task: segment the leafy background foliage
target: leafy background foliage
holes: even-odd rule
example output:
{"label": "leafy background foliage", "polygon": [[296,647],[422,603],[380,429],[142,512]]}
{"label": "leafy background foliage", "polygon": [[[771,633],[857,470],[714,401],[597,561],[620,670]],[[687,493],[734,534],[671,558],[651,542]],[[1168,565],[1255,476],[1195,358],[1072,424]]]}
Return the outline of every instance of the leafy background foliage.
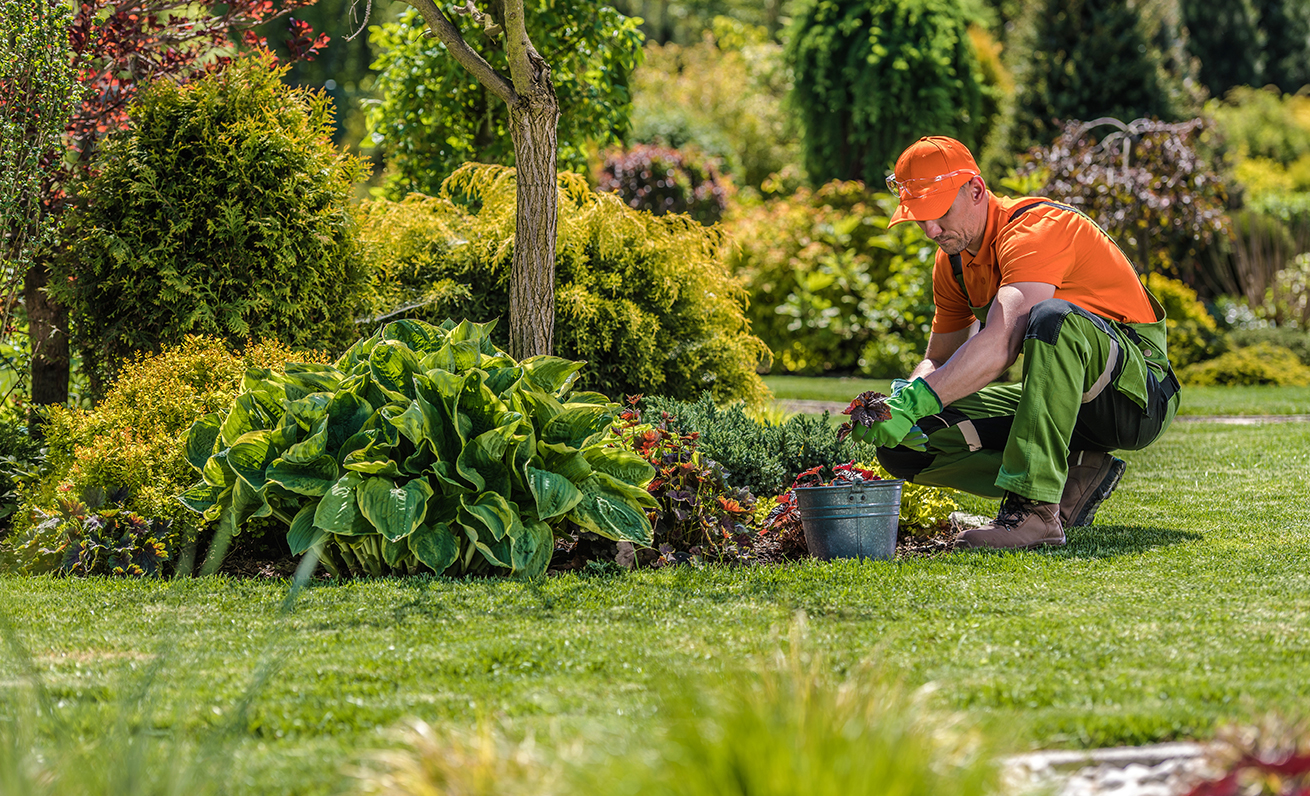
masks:
{"label": "leafy background foliage", "polygon": [[[1049,144],[1060,133],[1060,126],[1075,120],[1088,121],[1105,116],[1127,121],[1148,116],[1175,122],[1190,99],[1181,88],[1186,66],[1175,63],[1177,55],[1169,40],[1177,37],[1178,21],[1153,17],[1145,5],[1125,0],[1033,0],[1011,40],[1009,63],[1015,88],[982,161],[984,171],[995,176],[1018,155],[1032,147]],[[1164,46],[1154,46],[1157,39],[1164,39]]]}
{"label": "leafy background foliage", "polygon": [[[382,51],[373,66],[379,73],[373,89],[380,99],[366,114],[375,142],[383,147],[390,171],[387,178],[388,195],[397,199],[412,191],[433,195],[439,192],[443,181],[468,161],[514,165],[506,105],[459,65],[438,39],[424,37],[426,26],[416,10],[409,9],[396,22],[370,27],[371,42]],[[627,130],[630,101],[628,80],[640,57],[642,37],[635,20],[623,16],[608,5],[579,0],[526,3],[527,34],[549,65],[561,112],[558,129],[559,163],[565,170],[586,171],[588,146],[617,144]],[[452,12],[454,4],[445,3],[448,18],[461,26],[465,40],[505,74],[509,73],[502,46],[491,45],[471,21]]]}
{"label": "leafy background foliage", "polygon": [[99,391],[120,360],[140,351],[157,352],[191,334],[216,335],[235,345],[249,338],[276,338],[295,348],[343,348],[356,336],[354,322],[365,274],[347,201],[354,186],[365,174],[362,162],[331,147],[331,109],[323,95],[284,87],[268,56],[251,56],[220,73],[181,87],[166,81],[154,84],[133,108],[130,132],[105,144],[98,161],[100,170],[84,191],[88,207],[72,221],[79,239],[73,256],[61,258],[54,266],[51,292],[73,312],[77,345]]}
{"label": "leafy background foliage", "polygon": [[[747,293],[728,268],[726,239],[720,228],[703,226],[683,216],[654,217],[631,209],[615,196],[593,192],[579,175],[561,174],[556,273],[556,354],[590,363],[579,385],[613,397],[640,393],[692,398],[708,388],[718,399],[761,400],[766,392],[754,368],[769,352],[746,326]],[[402,203],[379,200],[364,203],[359,214],[362,236],[375,270],[374,317],[411,317],[435,321],[451,313],[480,323],[508,316],[508,278],[513,245],[515,188],[513,170],[495,166],[467,165],[450,178],[436,197],[409,196]]]}
{"label": "leafy background foliage", "polygon": [[[1083,211],[1113,236],[1140,272],[1160,271],[1178,278],[1188,269],[1179,263],[1197,263],[1201,250],[1226,229],[1225,195],[1221,179],[1198,151],[1197,142],[1205,124],[1201,118],[1174,124],[1139,119],[1128,123],[1121,129],[1111,124],[1090,129],[1081,122],[1068,122],[1051,146],[1035,148],[1028,153],[1018,175],[1032,175],[1044,181],[1035,193],[1056,198]],[[1124,146],[1130,147],[1125,159]]]}
{"label": "leafy background foliage", "polygon": [[724,225],[738,245],[732,256],[733,269],[747,280],[753,300],[750,310],[752,328],[769,347],[783,370],[796,373],[853,372],[873,376],[901,376],[919,362],[926,343],[931,316],[931,266],[936,247],[911,225],[886,226],[896,201],[886,194],[873,194],[856,182],[833,182],[813,191],[801,189],[791,196],[773,196],[758,204],[740,208]]}
{"label": "leafy background foliage", "polygon": [[681,149],[690,145],[717,159],[722,170],[738,185],[759,188],[772,175],[785,171],[798,172],[801,159],[798,123],[785,104],[791,85],[791,73],[784,58],[782,45],[768,39],[766,29],[721,16],[713,19],[701,39],[684,45],[648,43],[642,63],[632,76],[633,99],[631,140]]}
{"label": "leafy background foliage", "polygon": [[628,149],[609,152],[600,174],[598,191],[617,193],[630,207],[657,215],[684,213],[704,224],[711,224],[720,220],[728,204],[730,184],[721,178],[713,164],[695,150],[680,150],[640,144]]}
{"label": "leafy background foliage", "polygon": [[969,12],[949,0],[805,0],[795,9],[787,55],[794,72],[792,103],[803,127],[804,164],[812,182],[820,184],[833,179],[860,180],[878,186],[902,149],[921,136],[929,133],[955,136],[972,148],[982,144],[984,83],[968,32]]}

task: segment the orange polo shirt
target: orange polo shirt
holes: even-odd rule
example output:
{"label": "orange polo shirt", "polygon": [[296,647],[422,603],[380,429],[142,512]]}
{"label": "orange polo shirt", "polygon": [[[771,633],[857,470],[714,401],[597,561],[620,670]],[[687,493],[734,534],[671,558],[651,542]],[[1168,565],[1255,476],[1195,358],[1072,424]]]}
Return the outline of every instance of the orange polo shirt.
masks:
{"label": "orange polo shirt", "polygon": [[1010,222],[1015,209],[1044,200],[1040,197],[1002,198],[989,193],[988,219],[982,245],[977,256],[962,251],[963,273],[967,296],[962,294],[946,254],[938,249],[933,274],[933,293],[936,310],[932,324],[932,332],[947,333],[965,329],[976,320],[970,307],[986,307],[1002,285],[1020,282],[1039,282],[1055,285],[1055,298],[1064,299],[1095,314],[1120,322],[1147,323],[1157,320],[1135,270],[1115,243],[1087,218],[1078,213],[1046,205],[1028,210]]}

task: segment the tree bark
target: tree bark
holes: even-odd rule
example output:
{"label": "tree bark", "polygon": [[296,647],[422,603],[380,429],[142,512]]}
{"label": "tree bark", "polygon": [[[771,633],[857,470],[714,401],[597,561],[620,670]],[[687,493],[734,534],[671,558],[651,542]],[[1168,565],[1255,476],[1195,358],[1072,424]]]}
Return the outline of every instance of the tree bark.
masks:
{"label": "tree bark", "polygon": [[[526,31],[523,0],[506,0],[496,6],[497,13],[503,13],[503,26],[494,26],[503,40],[510,76],[499,73],[463,39],[458,29],[432,0],[404,0],[419,11],[429,26],[429,34],[443,41],[451,55],[483,85],[506,102],[509,109],[517,170],[515,245],[511,268],[509,317],[510,355],[518,359],[553,352],[554,274],[558,203],[556,172],[558,104],[551,79],[551,69],[532,44]],[[467,0],[462,14],[470,15],[486,29],[491,20],[476,10],[472,0]]]}
{"label": "tree bark", "polygon": [[516,155],[517,197],[515,242],[510,282],[510,355],[516,359],[553,352],[555,258],[558,206],[556,170],[558,103],[547,73],[544,84],[539,84],[531,94],[510,108],[511,130]]}
{"label": "tree bark", "polygon": [[[44,260],[36,259],[28,270],[24,286],[24,296],[28,319],[31,350],[31,402],[33,406],[67,403],[70,369],[69,342],[67,334],[68,316],[66,309],[50,300],[45,290],[50,275]],[[35,432],[38,420],[33,413],[29,418],[29,425]]]}

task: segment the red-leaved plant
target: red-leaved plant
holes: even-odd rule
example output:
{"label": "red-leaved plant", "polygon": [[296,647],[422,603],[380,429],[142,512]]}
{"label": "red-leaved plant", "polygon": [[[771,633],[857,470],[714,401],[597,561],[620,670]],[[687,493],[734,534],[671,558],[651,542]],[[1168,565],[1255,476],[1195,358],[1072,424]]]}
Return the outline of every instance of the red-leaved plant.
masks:
{"label": "red-leaved plant", "polygon": [[614,429],[624,444],[656,468],[656,475],[646,489],[660,504],[660,509],[648,512],[659,554],[651,563],[655,566],[709,560],[720,562],[745,561],[751,558],[752,537],[748,526],[756,500],[747,489],[731,487],[726,480],[727,474],[719,464],[701,454],[696,447],[699,433],[684,434],[669,427],[672,416],[665,411],[656,423],[645,422],[638,406],[641,396],[630,396]]}
{"label": "red-leaved plant", "polygon": [[1221,731],[1216,743],[1212,762],[1225,773],[1221,778],[1196,784],[1186,796],[1310,796],[1310,721],[1291,726],[1278,716],[1269,716],[1258,726],[1230,728]]}

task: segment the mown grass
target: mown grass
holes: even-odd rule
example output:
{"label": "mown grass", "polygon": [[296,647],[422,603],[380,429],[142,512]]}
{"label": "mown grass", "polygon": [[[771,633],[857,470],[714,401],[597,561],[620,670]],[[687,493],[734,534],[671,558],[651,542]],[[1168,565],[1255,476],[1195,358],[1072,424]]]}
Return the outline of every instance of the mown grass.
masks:
{"label": "mown grass", "polygon": [[[1286,387],[1260,385],[1236,387],[1184,387],[1179,416],[1293,415],[1310,414],[1310,387]],[[858,393],[868,390],[889,392],[890,380],[831,377],[767,376],[763,378],[776,400],[815,400],[846,404]]]}
{"label": "mown grass", "polygon": [[[333,793],[349,788],[342,772],[369,750],[390,744],[389,731],[407,718],[466,728],[492,717],[540,744],[564,746],[578,738],[618,750],[644,737],[666,689],[731,679],[771,661],[803,611],[811,648],[836,677],[873,670],[913,687],[935,683],[934,704],[986,723],[1007,748],[1101,746],[1209,736],[1220,722],[1252,718],[1272,708],[1310,713],[1310,510],[1310,423],[1241,427],[1200,423],[1175,426],[1149,450],[1126,453],[1128,476],[1093,528],[1075,530],[1065,548],[1023,553],[966,553],[891,562],[807,562],[787,566],[562,576],[535,582],[420,579],[314,583],[287,615],[282,612],[287,583],[209,579],[169,583],[1,577],[0,606],[13,624],[12,638],[28,651],[67,732],[90,738],[110,731],[155,660],[160,668],[133,720],[157,735],[196,744],[237,716],[220,775],[237,793]],[[0,687],[8,716],[24,680],[12,664]],[[267,671],[244,715],[237,706]]]}

